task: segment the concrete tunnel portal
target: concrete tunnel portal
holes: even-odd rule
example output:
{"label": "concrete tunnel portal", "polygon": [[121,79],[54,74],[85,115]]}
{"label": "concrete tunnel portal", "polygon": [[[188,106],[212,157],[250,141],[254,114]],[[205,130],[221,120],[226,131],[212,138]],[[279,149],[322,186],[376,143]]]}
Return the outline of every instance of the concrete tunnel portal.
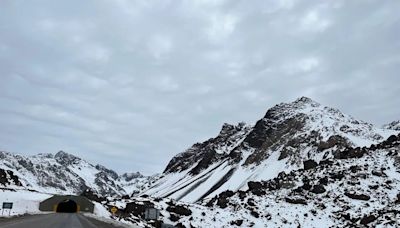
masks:
{"label": "concrete tunnel portal", "polygon": [[58,205],[56,207],[56,212],[59,213],[77,213],[78,211],[78,206],[76,202],[72,200],[65,200],[65,201],[58,203]]}
{"label": "concrete tunnel portal", "polygon": [[81,196],[67,195],[55,195],[43,201],[39,204],[39,210],[42,211],[51,212],[51,211],[59,213],[69,213],[86,212],[93,213],[94,211],[94,203],[93,203],[85,197]]}

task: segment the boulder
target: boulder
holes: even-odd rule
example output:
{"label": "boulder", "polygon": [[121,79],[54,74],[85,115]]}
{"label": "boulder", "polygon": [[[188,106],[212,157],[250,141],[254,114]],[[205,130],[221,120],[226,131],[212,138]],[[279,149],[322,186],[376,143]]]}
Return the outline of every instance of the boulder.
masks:
{"label": "boulder", "polygon": [[307,201],[305,199],[299,198],[290,198],[286,197],[285,200],[287,202],[292,204],[296,204],[307,205]]}
{"label": "boulder", "polygon": [[321,194],[325,192],[326,192],[326,190],[323,185],[314,185],[311,190],[311,192],[317,194]]}
{"label": "boulder", "polygon": [[249,191],[258,196],[261,196],[266,194],[266,192],[264,186],[261,182],[255,182],[252,181],[248,182]]}
{"label": "boulder", "polygon": [[174,213],[170,213],[170,220],[173,222],[179,221],[180,217]]}
{"label": "boulder", "polygon": [[217,205],[221,208],[226,208],[228,206],[229,200],[226,198],[218,198],[217,203]]}
{"label": "boulder", "polygon": [[243,220],[241,219],[237,219],[239,220],[231,221],[230,223],[233,227],[233,225],[240,226],[243,224]]}
{"label": "boulder", "polygon": [[253,210],[253,211],[250,212],[251,215],[256,218],[259,218],[259,213]]}
{"label": "boulder", "polygon": [[370,196],[363,194],[355,194],[347,192],[343,194],[347,195],[346,196],[352,199],[354,199],[366,201],[370,200]]}
{"label": "boulder", "polygon": [[261,189],[263,188],[263,184],[260,182],[256,182],[250,181],[246,184],[248,184],[248,187],[250,191],[256,189]]}
{"label": "boulder", "polygon": [[172,212],[179,215],[188,216],[192,214],[192,211],[189,209],[183,206],[179,205],[171,205],[166,208],[166,209],[168,212]]}
{"label": "boulder", "polygon": [[304,168],[304,170],[307,170],[312,169],[318,166],[318,163],[313,160],[307,160],[303,162]]}
{"label": "boulder", "polygon": [[373,215],[368,215],[370,216],[365,216],[360,220],[360,224],[365,225],[366,225],[376,220],[377,218],[377,217]]}
{"label": "boulder", "polygon": [[217,198],[217,205],[221,207],[222,208],[226,208],[228,203],[229,203],[229,199],[227,199],[235,194],[233,191],[227,190],[227,191],[220,193]]}

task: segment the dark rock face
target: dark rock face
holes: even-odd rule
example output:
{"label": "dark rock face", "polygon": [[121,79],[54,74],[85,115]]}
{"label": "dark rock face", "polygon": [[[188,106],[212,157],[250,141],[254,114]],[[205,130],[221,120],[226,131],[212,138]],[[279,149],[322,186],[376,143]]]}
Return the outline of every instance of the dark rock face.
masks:
{"label": "dark rock face", "polygon": [[166,210],[169,212],[172,212],[179,215],[184,216],[190,216],[192,213],[192,211],[184,206],[178,205],[169,205]]}
{"label": "dark rock face", "polygon": [[304,170],[307,170],[312,169],[318,166],[318,163],[313,160],[307,160],[303,162]]}
{"label": "dark rock face", "polygon": [[248,184],[248,187],[250,191],[257,189],[261,189],[263,188],[263,184],[260,182],[249,181],[247,184]]}
{"label": "dark rock face", "polygon": [[[246,143],[251,147],[255,149],[255,152],[248,157],[243,165],[258,164],[269,157],[269,150],[277,149],[276,146],[280,145],[285,144],[286,139],[283,135],[293,135],[297,132],[301,131],[304,126],[304,119],[307,117],[303,114],[300,114],[293,118],[287,120],[277,125],[275,120],[279,118],[280,110],[272,108],[267,113],[264,118],[257,122],[252,132],[248,135],[244,141]],[[279,159],[285,158],[296,151],[292,151],[284,150]],[[296,145],[301,143],[304,139],[299,138],[297,139],[291,139],[291,142],[287,144]]]}
{"label": "dark rock face", "polygon": [[22,186],[22,184],[19,179],[18,176],[14,175],[14,173],[12,171],[8,170],[0,169],[0,184],[3,184],[1,185],[6,186],[11,184],[11,180],[16,186]]}
{"label": "dark rock face", "polygon": [[370,200],[370,196],[363,194],[356,194],[347,192],[343,193],[348,197],[352,199],[354,199],[366,201]]}
{"label": "dark rock face", "polygon": [[81,159],[75,156],[70,154],[63,151],[59,151],[59,152],[55,154],[54,158],[55,158],[57,162],[63,165],[67,165],[78,164]]}
{"label": "dark rock face", "polygon": [[99,170],[100,171],[102,171],[99,173],[104,173],[104,176],[110,177],[114,180],[116,180],[119,176],[116,172],[103,166],[98,164],[94,167]]}
{"label": "dark rock face", "polygon": [[199,163],[190,171],[191,174],[196,175],[200,173],[200,171],[204,170],[205,169],[211,164],[213,163],[213,160],[215,160],[217,156],[216,152],[212,150],[207,150],[209,151],[205,151],[203,156]]}
{"label": "dark rock face", "polygon": [[179,221],[180,217],[176,214],[172,213],[170,215],[170,220],[173,222]]}
{"label": "dark rock face", "polygon": [[378,218],[373,215],[370,215],[368,216],[363,217],[360,221],[360,224],[365,225],[366,225],[376,220]]}
{"label": "dark rock face", "polygon": [[307,190],[311,190],[312,186],[308,183],[310,182],[304,182],[304,183],[301,187],[302,189]]}
{"label": "dark rock face", "polygon": [[376,145],[372,145],[370,148],[371,150],[386,149],[390,148],[397,147],[400,145],[400,134],[396,135],[391,135],[389,138],[382,142]]}
{"label": "dark rock face", "polygon": [[164,173],[179,172],[186,169],[190,168],[194,164],[198,163],[196,167],[192,168],[193,169],[189,172],[194,175],[205,169],[210,166],[214,162],[228,157],[228,154],[220,154],[215,151],[221,148],[228,147],[232,147],[251,129],[243,123],[239,123],[238,125],[234,126],[235,125],[224,124],[218,136],[210,139],[202,143],[197,143],[183,153],[177,155],[170,161],[165,170]]}
{"label": "dark rock face", "polygon": [[226,208],[229,202],[229,199],[228,198],[234,195],[234,192],[230,191],[227,191],[220,193],[217,198],[218,198],[217,203],[218,206],[222,208]]}
{"label": "dark rock face", "polygon": [[249,184],[248,185],[249,191],[250,191],[254,194],[259,196],[264,195],[266,194],[265,187],[262,182],[256,182],[251,181],[247,183]]}
{"label": "dark rock face", "polygon": [[318,151],[324,151],[324,150],[332,148],[336,146],[338,148],[346,148],[350,147],[351,143],[349,143],[347,139],[339,135],[334,135],[330,137],[329,137],[328,141],[324,142],[325,141],[321,141],[318,146]]}
{"label": "dark rock face", "polygon": [[188,228],[186,226],[181,223],[179,223],[175,226],[178,228]]}
{"label": "dark rock face", "polygon": [[307,201],[305,199],[299,198],[287,198],[289,197],[285,198],[285,201],[292,204],[296,204],[307,205]]}
{"label": "dark rock face", "polygon": [[340,159],[360,158],[367,152],[367,150],[366,148],[362,148],[358,147],[356,148],[348,148],[342,151],[337,151],[339,152],[335,153],[335,158]]}

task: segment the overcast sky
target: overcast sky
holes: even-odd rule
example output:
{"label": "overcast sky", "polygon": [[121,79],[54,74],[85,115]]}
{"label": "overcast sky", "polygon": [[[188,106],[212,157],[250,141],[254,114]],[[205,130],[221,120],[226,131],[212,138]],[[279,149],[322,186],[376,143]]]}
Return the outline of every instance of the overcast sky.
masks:
{"label": "overcast sky", "polygon": [[234,123],[245,121],[252,124],[263,116],[267,109],[277,103],[291,101],[301,96],[307,96],[325,105],[335,107],[357,118],[379,125],[400,119],[400,0],[334,0],[330,1],[294,0],[227,1],[215,0],[156,0],[67,0],[63,1],[45,0],[0,0],[0,149],[24,154],[51,153],[63,150],[79,156],[91,162],[105,165],[118,171],[139,171],[149,174],[162,171],[171,158],[194,143],[215,136],[224,122]]}

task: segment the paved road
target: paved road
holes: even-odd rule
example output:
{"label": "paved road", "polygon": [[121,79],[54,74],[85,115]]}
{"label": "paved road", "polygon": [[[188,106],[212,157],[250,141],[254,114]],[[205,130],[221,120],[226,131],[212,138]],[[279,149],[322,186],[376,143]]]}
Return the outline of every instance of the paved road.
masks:
{"label": "paved road", "polygon": [[3,220],[0,221],[0,227],[3,228],[120,228],[120,227],[99,221],[92,218],[85,217],[81,214],[77,213],[53,213],[55,214],[37,215],[27,216],[9,219]]}

